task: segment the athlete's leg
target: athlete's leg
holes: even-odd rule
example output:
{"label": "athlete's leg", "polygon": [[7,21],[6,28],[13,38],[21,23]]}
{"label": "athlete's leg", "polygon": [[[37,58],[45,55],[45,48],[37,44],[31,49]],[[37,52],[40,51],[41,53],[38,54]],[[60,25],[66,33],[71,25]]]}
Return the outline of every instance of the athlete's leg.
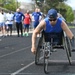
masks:
{"label": "athlete's leg", "polygon": [[18,36],[19,38],[19,23],[16,22],[16,27]]}

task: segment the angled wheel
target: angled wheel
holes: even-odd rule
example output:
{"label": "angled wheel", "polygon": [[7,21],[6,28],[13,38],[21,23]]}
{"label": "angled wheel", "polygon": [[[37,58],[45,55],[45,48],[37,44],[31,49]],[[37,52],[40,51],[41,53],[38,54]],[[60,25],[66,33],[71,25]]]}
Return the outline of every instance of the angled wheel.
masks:
{"label": "angled wheel", "polygon": [[68,42],[67,40],[69,39],[66,37],[65,38],[65,47],[68,60],[70,65],[71,65],[71,53],[69,49]]}
{"label": "angled wheel", "polygon": [[72,56],[71,53],[71,48],[70,39],[67,37],[66,36],[67,45],[69,53],[70,58]]}
{"label": "angled wheel", "polygon": [[39,64],[40,56],[40,48],[38,47],[36,52],[35,59],[35,64],[38,65]]}

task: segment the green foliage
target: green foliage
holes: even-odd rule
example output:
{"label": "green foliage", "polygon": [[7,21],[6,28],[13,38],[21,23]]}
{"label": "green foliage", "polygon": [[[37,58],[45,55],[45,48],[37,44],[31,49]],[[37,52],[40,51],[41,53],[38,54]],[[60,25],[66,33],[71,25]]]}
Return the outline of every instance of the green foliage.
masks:
{"label": "green foliage", "polygon": [[68,22],[72,22],[74,19],[74,15],[73,11],[71,7],[67,5],[66,8],[67,12],[66,13],[66,21]]}
{"label": "green foliage", "polygon": [[[0,6],[1,7],[5,8],[9,10],[15,11],[17,7],[17,3],[16,0],[0,0],[1,5]],[[18,5],[19,5],[19,4],[18,3]]]}
{"label": "green foliage", "polygon": [[57,8],[59,9],[58,12],[61,13],[66,20],[68,22],[72,22],[74,19],[74,14],[72,8],[66,4],[61,2],[60,5],[59,4]]}
{"label": "green foliage", "polygon": [[40,7],[42,12],[47,13],[49,9],[53,8],[57,10],[57,11],[63,15],[63,16],[67,21],[68,22],[72,22],[74,19],[74,14],[71,7],[64,3],[64,1],[68,1],[66,0],[45,0],[46,2],[44,4],[44,0],[43,1],[42,3],[41,0],[38,1],[40,3],[37,3],[37,1],[37,0],[36,1],[36,2],[38,6]]}
{"label": "green foliage", "polygon": [[[68,0],[35,0],[37,5],[40,7],[41,7],[42,11],[44,11],[46,13],[50,8],[54,8],[58,10],[61,9],[56,7],[62,2],[66,1]],[[42,2],[41,3],[41,1],[42,1]],[[43,8],[45,9],[42,9]]]}

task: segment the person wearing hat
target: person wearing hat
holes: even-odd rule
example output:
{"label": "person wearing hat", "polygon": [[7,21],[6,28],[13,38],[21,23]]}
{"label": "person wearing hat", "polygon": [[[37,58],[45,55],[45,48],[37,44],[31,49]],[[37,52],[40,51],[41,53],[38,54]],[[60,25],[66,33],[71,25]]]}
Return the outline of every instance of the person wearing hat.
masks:
{"label": "person wearing hat", "polygon": [[74,36],[70,29],[68,27],[66,23],[64,23],[66,22],[61,19],[59,17],[58,19],[57,12],[55,9],[50,9],[48,12],[47,17],[39,23],[39,24],[35,29],[33,32],[32,37],[32,43],[31,52],[35,54],[36,52],[36,40],[37,34],[41,32],[41,30],[45,30],[43,31],[48,33],[49,31],[50,33],[53,32],[59,33],[60,32],[63,30],[69,38],[70,38],[72,47],[72,51],[75,51],[75,46],[74,48],[75,43],[74,40]]}

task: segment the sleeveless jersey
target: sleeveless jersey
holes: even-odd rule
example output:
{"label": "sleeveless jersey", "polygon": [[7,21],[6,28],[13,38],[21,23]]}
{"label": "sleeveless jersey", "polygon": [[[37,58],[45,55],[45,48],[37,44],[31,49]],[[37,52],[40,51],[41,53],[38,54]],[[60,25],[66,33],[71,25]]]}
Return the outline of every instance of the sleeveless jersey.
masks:
{"label": "sleeveless jersey", "polygon": [[48,33],[49,31],[50,33],[53,32],[58,33],[62,31],[61,25],[62,21],[62,20],[58,18],[56,24],[53,26],[51,25],[49,20],[48,19],[48,18],[45,19],[46,25],[46,29],[44,31]]}

